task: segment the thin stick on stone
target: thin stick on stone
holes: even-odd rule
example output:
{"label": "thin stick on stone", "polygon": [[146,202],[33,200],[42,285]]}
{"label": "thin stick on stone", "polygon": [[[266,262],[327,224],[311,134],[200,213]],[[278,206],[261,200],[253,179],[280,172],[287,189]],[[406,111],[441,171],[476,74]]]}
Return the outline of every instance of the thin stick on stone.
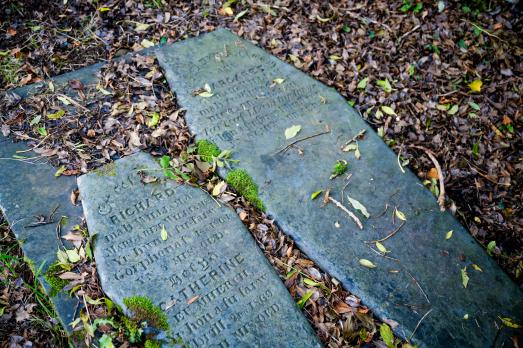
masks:
{"label": "thin stick on stone", "polygon": [[347,183],[346,183],[342,189],[341,194],[341,202],[343,205],[344,201],[344,192],[346,188],[350,182],[350,178],[352,177],[352,173],[350,173],[346,178]]}
{"label": "thin stick on stone", "polygon": [[378,242],[382,242],[392,237],[405,225],[406,221],[403,221],[398,227],[386,236],[383,238],[377,240],[365,241],[365,243],[370,244],[372,244]]}
{"label": "thin stick on stone", "polygon": [[347,141],[344,144],[341,148],[342,149],[353,142],[354,142],[359,138],[365,134],[366,130],[365,129],[361,129],[357,134]]}
{"label": "thin stick on stone", "polygon": [[336,206],[349,215],[356,224],[360,229],[363,229],[363,226],[361,222],[357,216],[350,211],[344,206],[339,202],[331,197],[328,197],[328,200],[335,204]]}
{"label": "thin stick on stone", "polygon": [[279,154],[279,153],[287,151],[288,149],[297,143],[311,138],[316,137],[321,135],[330,133],[330,129],[328,127],[327,130],[322,132],[317,133],[312,135],[300,138],[294,141],[287,145],[283,148],[276,152],[275,154]]}
{"label": "thin stick on stone", "polygon": [[434,165],[436,169],[438,174],[439,186],[439,191],[438,202],[441,211],[445,211],[445,198],[444,177],[440,165],[433,153],[428,149],[421,146],[414,145],[410,145],[409,147],[419,149],[425,152],[429,158],[430,158]]}
{"label": "thin stick on stone", "polygon": [[414,330],[410,336],[408,340],[410,341],[414,335],[422,321],[432,312],[433,308],[431,308],[431,309],[427,311],[419,321],[416,326]]}

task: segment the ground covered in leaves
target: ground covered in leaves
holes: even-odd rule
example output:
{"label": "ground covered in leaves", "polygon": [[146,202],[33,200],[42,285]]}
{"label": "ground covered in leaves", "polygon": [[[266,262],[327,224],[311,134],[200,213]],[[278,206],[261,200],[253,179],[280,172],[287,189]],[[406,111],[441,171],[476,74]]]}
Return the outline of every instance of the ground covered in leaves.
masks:
{"label": "ground covered in leaves", "polygon": [[[277,1],[264,4],[251,1],[183,2],[155,0],[133,1],[10,1],[0,7],[0,91],[24,85],[156,44],[170,43],[224,26],[336,89],[349,100],[397,153],[401,164],[410,166],[437,197],[445,189],[444,203],[519,285],[523,284],[523,118],[521,110],[523,82],[523,23],[520,6],[504,1],[418,1],[412,0],[340,1],[335,4],[318,1]],[[47,85],[41,93],[18,106],[14,100],[2,102],[2,133],[30,142],[41,155],[49,157],[63,175],[79,174],[142,147],[158,155],[169,155],[177,177],[191,176],[196,181],[207,182],[211,191],[219,182],[205,174],[206,167],[186,153],[190,139],[180,110],[151,59],[141,57],[130,63],[113,62],[103,70],[98,86],[70,85],[75,92],[72,96]],[[319,291],[305,308],[323,339],[334,346],[364,342],[377,331],[369,317],[359,318],[367,309],[360,306],[358,300],[343,292],[333,280],[316,269],[268,219],[234,198],[232,203],[285,278],[291,292],[299,298],[310,289]],[[442,170],[442,184],[435,164],[424,149],[431,151]],[[325,286],[330,291],[324,293],[321,286],[306,286],[305,278]]]}

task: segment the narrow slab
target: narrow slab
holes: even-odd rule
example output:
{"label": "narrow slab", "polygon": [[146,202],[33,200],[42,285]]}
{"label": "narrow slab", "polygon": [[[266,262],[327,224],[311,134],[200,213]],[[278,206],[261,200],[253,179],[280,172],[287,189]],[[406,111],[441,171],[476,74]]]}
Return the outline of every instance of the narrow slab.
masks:
{"label": "narrow slab", "polygon": [[[25,161],[14,159],[14,155],[25,156],[29,158],[39,156],[33,152],[16,153],[19,151],[27,151],[27,146],[23,143],[14,143],[0,135],[0,207],[18,241],[20,242],[24,254],[36,270],[44,263],[43,268],[39,278],[47,292],[50,288],[43,276],[49,265],[53,263],[57,258],[56,254],[61,244],[58,239],[56,229],[62,216],[68,217],[68,222],[61,230],[68,231],[73,226],[80,223],[82,215],[81,207],[71,205],[70,198],[71,191],[76,189],[76,181],[74,177],[54,177],[56,169],[41,160],[31,160]],[[65,329],[70,331],[73,318],[78,301],[63,292],[59,292],[52,300],[60,320]],[[54,210],[54,216],[49,224],[35,225],[37,215],[49,218]]]}
{"label": "narrow slab", "polygon": [[[484,346],[494,342],[501,317],[522,318],[522,292],[450,214],[440,212],[434,197],[410,171],[401,172],[395,155],[338,93],[226,30],[218,31],[166,47],[156,53],[180,104],[187,109],[186,117],[193,133],[214,142],[222,149],[233,150],[239,166],[246,169],[260,187],[260,195],[267,209],[284,231],[292,236],[302,250],[343,283],[347,289],[362,297],[379,317],[398,321],[396,332],[407,339],[414,334],[413,341],[429,347],[466,346]],[[348,205],[347,194],[362,203],[372,215],[368,220],[358,213],[365,226],[361,232],[341,209],[332,204],[323,207],[321,199],[311,200],[311,192],[331,188],[332,197]],[[287,151],[279,151],[294,139],[285,141],[284,131],[293,125],[301,125],[301,131],[296,139],[322,132],[328,124],[332,132],[301,141]],[[331,171],[337,160],[347,160],[352,178],[343,198],[341,194],[345,182],[341,179],[330,180]],[[363,158],[355,160],[354,155],[341,151],[344,143],[362,130],[367,130],[366,139],[357,143]],[[364,241],[379,239],[396,230],[396,234],[383,243],[395,260],[377,255]],[[192,93],[207,84],[211,87],[213,95],[205,98]],[[406,215],[406,223],[400,228],[401,220],[393,216],[394,206]],[[361,259],[370,260],[377,268],[366,268],[359,263]],[[465,289],[463,283],[463,269],[470,279]],[[451,239],[444,238],[451,229],[454,233]],[[473,264],[479,265],[482,271],[475,270]],[[336,220],[341,224],[340,228],[335,227]]]}
{"label": "narrow slab", "polygon": [[[145,295],[164,310],[168,316],[174,333],[180,335],[190,347],[264,346],[311,347],[319,346],[317,337],[296,306],[283,284],[235,213],[228,207],[220,206],[205,192],[197,188],[177,184],[173,181],[143,184],[138,176],[141,169],[157,171],[160,167],[149,154],[140,153],[118,160],[101,172],[84,175],[78,181],[90,234],[98,233],[94,251],[97,267],[103,290],[121,306],[125,297]],[[167,235],[162,237],[162,227],[166,229]]]}

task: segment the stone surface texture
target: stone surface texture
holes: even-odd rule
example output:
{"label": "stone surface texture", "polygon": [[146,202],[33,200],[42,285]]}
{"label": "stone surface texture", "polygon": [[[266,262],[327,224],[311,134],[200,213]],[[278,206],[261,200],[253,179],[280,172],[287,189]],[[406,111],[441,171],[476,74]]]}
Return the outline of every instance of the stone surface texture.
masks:
{"label": "stone surface texture", "polygon": [[[140,178],[140,170],[152,175],[159,172],[159,164],[149,155],[142,152],[119,160],[97,172],[93,172],[80,177],[78,183],[90,233],[97,234],[94,253],[102,286],[107,294],[121,306],[125,297],[140,295],[147,296],[162,308],[168,316],[173,333],[181,336],[190,347],[280,346],[293,347],[320,347],[316,335],[299,310],[281,281],[233,210],[218,204],[204,190],[164,180],[143,185]],[[162,228],[166,233],[162,238]]]}
{"label": "stone surface texture", "polygon": [[[415,332],[412,341],[428,347],[467,346],[475,347],[489,345],[495,340],[500,316],[522,320],[522,292],[450,214],[440,212],[435,198],[409,170],[401,171],[394,153],[334,89],[327,87],[261,49],[225,30],[218,31],[165,47],[157,52],[157,56],[182,107],[187,109],[186,118],[193,133],[199,138],[212,140],[223,150],[234,150],[233,158],[241,161],[237,166],[245,168],[259,185],[260,195],[269,213],[284,231],[293,237],[300,248],[363,300],[380,318],[397,321],[394,331],[406,339]],[[347,195],[361,202],[372,216],[368,219],[357,212],[365,228],[360,231],[346,214],[333,204],[322,206],[322,199],[310,200],[312,191],[331,188],[332,197],[349,205]],[[406,223],[395,236],[383,242],[393,260],[378,255],[363,241],[380,239],[400,226],[401,220],[393,216],[395,207],[406,215]],[[278,151],[293,140],[285,140],[284,131],[293,124],[303,127],[295,139],[321,132],[328,126],[332,132],[297,143],[303,154],[294,147],[284,152]],[[342,199],[343,178],[329,179],[333,167],[337,160],[347,160],[352,177]],[[363,158],[356,160],[353,154],[340,151],[344,143],[363,129],[367,131],[365,139],[357,143]],[[202,87],[210,85],[213,96],[206,98],[193,94]],[[367,268],[358,263],[361,258],[371,260],[377,267]],[[462,271],[465,267],[470,279],[465,289],[462,283]],[[454,233],[451,239],[444,238],[451,229]],[[480,265],[482,272],[473,269],[472,264]],[[274,79],[284,79],[283,84],[273,83]],[[335,227],[336,220],[341,224],[340,228]]]}
{"label": "stone surface texture", "polygon": [[[47,291],[50,289],[43,276],[48,268],[57,258],[56,254],[61,245],[57,237],[56,229],[62,216],[66,216],[69,222],[61,228],[64,234],[73,226],[80,223],[82,215],[82,208],[78,206],[73,206],[70,200],[70,194],[76,187],[76,179],[72,177],[54,177],[56,170],[42,159],[24,160],[17,160],[12,156],[39,157],[36,153],[27,150],[27,146],[23,143],[14,143],[0,134],[0,207],[18,241],[21,245],[25,257],[29,259],[35,271],[44,263],[39,279]],[[52,299],[59,318],[65,328],[70,331],[69,323],[73,321],[73,316],[78,301],[61,291]],[[47,220],[56,208],[52,223],[31,227],[36,221],[36,216],[45,216]],[[21,154],[16,151],[26,151]]]}

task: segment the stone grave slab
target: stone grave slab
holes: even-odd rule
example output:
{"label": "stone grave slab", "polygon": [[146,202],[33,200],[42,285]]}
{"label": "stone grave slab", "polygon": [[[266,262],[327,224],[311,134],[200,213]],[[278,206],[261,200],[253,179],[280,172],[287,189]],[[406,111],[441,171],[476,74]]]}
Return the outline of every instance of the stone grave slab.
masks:
{"label": "stone grave slab", "polygon": [[[363,300],[380,318],[397,321],[394,332],[421,345],[433,347],[490,345],[495,341],[500,325],[499,317],[509,317],[522,321],[523,296],[520,290],[451,214],[440,211],[435,198],[409,170],[401,171],[394,153],[337,92],[226,30],[217,31],[165,47],[156,53],[181,106],[187,109],[186,118],[192,131],[198,138],[211,140],[223,150],[232,150],[238,166],[247,170],[259,187],[260,196],[268,212],[285,232],[293,237],[301,249]],[[369,219],[356,212],[365,227],[360,231],[343,211],[333,204],[322,206],[321,199],[311,200],[312,192],[331,188],[331,197],[349,206],[347,195],[363,204],[371,215]],[[340,178],[330,180],[331,171],[337,160],[347,160],[352,177],[342,198],[341,194],[345,181]],[[365,140],[357,141],[362,159],[356,160],[353,153],[341,152],[343,145],[362,130],[366,131]],[[381,239],[398,228],[397,234],[382,243],[390,252],[387,258],[377,255],[365,241]],[[293,140],[323,132],[328,125],[330,132],[297,143],[286,151],[280,151]],[[284,131],[294,125],[301,125],[301,131],[295,139],[285,140]],[[212,97],[202,97],[194,94],[207,84],[211,87]],[[405,223],[393,216],[395,207],[407,217]],[[361,259],[369,260],[377,267],[368,269],[360,264]],[[463,284],[462,270],[466,271],[469,280],[466,289]],[[450,229],[454,232],[451,239],[444,238]],[[482,271],[475,270],[473,264],[478,265]]]}
{"label": "stone grave slab", "polygon": [[[297,307],[281,281],[233,210],[219,205],[203,190],[169,181],[143,184],[140,178],[140,170],[152,170],[151,174],[158,173],[159,165],[149,154],[138,153],[116,161],[100,173],[90,173],[79,177],[78,183],[90,234],[97,233],[94,252],[102,288],[113,300],[122,306],[124,297],[146,295],[168,314],[173,333],[181,336],[190,347],[276,346],[297,347],[320,347],[317,337]],[[164,239],[161,233],[163,226],[168,234]]]}
{"label": "stone grave slab", "polygon": [[[35,158],[37,154],[31,151],[27,152],[27,146],[23,142],[15,143],[0,134],[0,207],[17,239],[20,243],[25,256],[29,259],[35,271],[44,263],[39,279],[48,293],[50,288],[43,277],[47,269],[57,258],[56,254],[61,244],[58,239],[56,229],[63,215],[69,220],[62,228],[64,234],[77,224],[81,223],[82,211],[81,206],[74,206],[70,201],[70,194],[76,187],[76,179],[72,177],[54,177],[56,169],[41,159],[23,160],[13,158],[14,154],[28,158]],[[60,291],[55,297],[51,298],[61,323],[67,331],[72,329],[69,324],[74,320],[73,316],[78,305],[78,300],[70,297],[67,293]],[[36,216],[42,216],[50,223],[36,225]],[[16,151],[26,151],[22,153]]]}

